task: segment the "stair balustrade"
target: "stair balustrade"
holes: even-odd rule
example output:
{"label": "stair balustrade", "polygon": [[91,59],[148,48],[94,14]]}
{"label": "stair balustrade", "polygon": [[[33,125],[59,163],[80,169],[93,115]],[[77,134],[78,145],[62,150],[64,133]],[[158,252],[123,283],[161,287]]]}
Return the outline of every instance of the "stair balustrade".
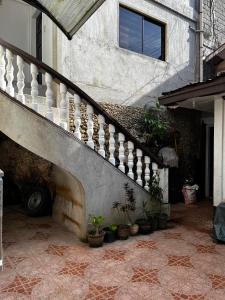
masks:
{"label": "stair balustrade", "polygon": [[[10,97],[16,97],[18,101],[27,105],[35,111],[42,114],[45,117],[68,131],[70,130],[69,115],[69,99],[73,98],[75,108],[74,121],[75,129],[74,136],[85,143],[105,159],[106,159],[138,184],[148,191],[148,182],[151,176],[159,176],[160,172],[159,168],[164,168],[160,160],[136,139],[96,102],[73,83],[51,68],[30,55],[0,39],[0,87],[3,92],[5,91]],[[45,108],[44,112],[39,108],[44,105],[39,102],[39,87],[37,77],[40,72],[45,80]],[[81,132],[81,124],[82,120],[81,111],[81,104],[86,105],[87,119],[87,140],[84,141]],[[30,78],[26,78],[26,83],[30,80],[30,89],[31,103],[26,103],[24,91],[25,83],[25,77],[24,73],[25,65],[28,65],[28,69],[30,73]],[[98,135],[98,141],[93,139],[94,129],[94,115],[97,116],[99,126]],[[54,119],[54,109],[58,109],[59,120]],[[106,130],[108,133],[109,138],[106,142]],[[15,72],[17,72],[17,76],[13,77]]]}

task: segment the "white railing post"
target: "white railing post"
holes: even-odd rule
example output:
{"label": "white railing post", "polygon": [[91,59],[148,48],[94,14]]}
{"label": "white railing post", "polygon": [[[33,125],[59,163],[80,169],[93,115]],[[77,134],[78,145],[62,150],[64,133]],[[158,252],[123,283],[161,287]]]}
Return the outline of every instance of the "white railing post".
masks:
{"label": "white railing post", "polygon": [[38,69],[36,65],[32,64],[31,63],[30,68],[32,78],[31,85],[31,91],[32,103],[32,107],[37,113],[38,109],[38,98],[37,100],[38,94],[38,83],[37,79],[38,73]]}
{"label": "white railing post", "polygon": [[163,203],[168,203],[168,197],[169,199],[168,192],[168,168],[158,169],[159,175],[159,186],[162,188],[163,192]]}
{"label": "white railing post", "polygon": [[128,176],[132,179],[134,179],[133,167],[134,163],[134,158],[133,154],[134,146],[133,142],[129,141],[128,142],[128,153],[129,151],[128,158],[128,168],[129,166]]}
{"label": "white railing post", "polygon": [[9,95],[13,97],[15,96],[13,84],[14,74],[13,59],[13,55],[11,51],[7,49],[6,50],[6,56],[7,62],[6,71],[6,75],[7,83],[6,90]]}
{"label": "white railing post", "polygon": [[149,187],[150,173],[150,157],[146,156],[145,156],[145,167],[146,165],[145,170],[145,184],[144,188],[148,191],[149,191]]}
{"label": "white railing post", "polygon": [[5,50],[0,44],[0,88],[5,91],[6,89],[6,83],[5,79],[6,67],[5,54]]}
{"label": "white railing post", "polygon": [[66,130],[68,130],[68,109],[67,92],[67,88],[64,84],[60,83],[60,126]]}
{"label": "white railing post", "polygon": [[123,172],[125,173],[125,168],[124,164],[125,158],[125,150],[124,146],[125,138],[124,134],[120,133],[119,133],[118,137],[119,145],[119,159],[120,163],[118,168]]}
{"label": "white railing post", "polygon": [[24,90],[25,84],[24,79],[25,81],[25,76],[23,71],[24,67],[24,62],[22,58],[18,55],[17,56],[17,65],[18,69],[17,78],[17,87],[18,89],[17,100],[25,104],[25,98],[23,90]]}
{"label": "white railing post", "polygon": [[4,174],[2,170],[0,170],[0,270],[3,270],[3,247],[2,245],[3,241],[2,236],[2,232],[3,228],[2,230],[3,213],[3,178]]}
{"label": "white railing post", "polygon": [[91,105],[87,105],[87,114],[88,118],[87,125],[87,131],[88,139],[87,144],[90,148],[94,149],[93,132],[94,134],[93,119],[93,113],[94,111],[92,106]]}
{"label": "white railing post", "polygon": [[104,148],[105,142],[105,130],[104,132],[105,119],[102,115],[98,115],[99,131],[99,148],[98,152],[101,156],[105,157],[105,152]]}
{"label": "white railing post", "polygon": [[137,159],[137,181],[136,181],[141,187],[143,184],[143,182],[141,177],[142,173],[142,159],[141,161],[142,157],[142,150],[138,149],[137,149],[136,153],[138,161]]}
{"label": "white railing post", "polygon": [[45,77],[46,87],[46,103],[47,107],[46,118],[47,118],[52,121],[53,121],[53,108],[52,110],[53,102],[53,91],[52,84],[53,82],[52,77],[49,73],[45,73]]}
{"label": "white railing post", "polygon": [[79,95],[75,94],[74,95],[74,101],[75,109],[74,120],[75,130],[74,134],[80,141],[81,139],[81,133],[80,129],[81,123],[81,114],[80,109],[81,99]]}
{"label": "white railing post", "polygon": [[115,164],[115,155],[114,157],[115,149],[115,140],[114,136],[115,132],[115,126],[111,124],[109,124],[109,132],[110,136],[109,143],[109,149],[110,155],[109,160],[114,166]]}

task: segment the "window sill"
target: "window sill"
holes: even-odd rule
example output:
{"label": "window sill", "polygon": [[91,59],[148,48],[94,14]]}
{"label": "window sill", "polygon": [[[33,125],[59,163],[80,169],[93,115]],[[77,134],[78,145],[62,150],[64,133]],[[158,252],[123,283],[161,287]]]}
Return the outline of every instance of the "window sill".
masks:
{"label": "window sill", "polygon": [[139,57],[143,57],[144,59],[153,60],[154,62],[158,62],[163,64],[166,65],[168,64],[168,61],[164,60],[157,59],[153,57],[149,56],[145,54],[136,52],[122,47],[117,46],[116,48],[120,51],[126,53],[124,54],[132,55],[130,54],[135,55]]}

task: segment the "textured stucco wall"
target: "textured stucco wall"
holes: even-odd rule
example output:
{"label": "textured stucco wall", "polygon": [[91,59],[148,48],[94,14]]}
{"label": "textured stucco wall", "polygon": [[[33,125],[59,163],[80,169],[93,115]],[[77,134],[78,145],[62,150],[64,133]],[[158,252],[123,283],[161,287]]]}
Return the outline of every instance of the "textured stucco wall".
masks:
{"label": "textured stucco wall", "polygon": [[203,15],[204,27],[203,26],[204,33],[204,37],[205,55],[207,55],[217,48],[219,48],[217,47],[225,42],[225,29],[224,31],[225,25],[225,1],[223,0],[204,0],[203,3],[203,7],[204,11]]}
{"label": "textured stucco wall", "polygon": [[120,104],[141,106],[160,95],[162,91],[172,90],[196,80],[196,68],[197,64],[196,59],[197,35],[190,27],[195,28],[196,24],[194,20],[196,16],[192,1],[182,1],[182,5],[179,6],[180,1],[160,1],[172,8],[177,9],[179,13],[173,12],[170,9],[160,5],[154,1],[146,1],[122,0],[120,3],[163,22],[167,23],[166,45],[166,62],[160,61],[125,49],[119,48],[118,40],[119,36],[119,0],[107,0],[100,8],[77,33],[74,37],[72,41],[67,41],[65,37],[58,31],[58,51],[59,67],[60,71],[67,76],[89,94],[97,101],[105,101]]}

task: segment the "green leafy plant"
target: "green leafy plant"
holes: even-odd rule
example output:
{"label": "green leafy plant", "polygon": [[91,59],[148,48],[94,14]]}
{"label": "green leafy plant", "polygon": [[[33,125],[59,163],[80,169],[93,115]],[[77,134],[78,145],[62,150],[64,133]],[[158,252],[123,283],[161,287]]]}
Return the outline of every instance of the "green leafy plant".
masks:
{"label": "green leafy plant", "polygon": [[147,218],[149,218],[149,216],[155,213],[160,213],[161,209],[161,204],[163,200],[163,189],[160,187],[159,182],[159,177],[157,176],[152,176],[149,182],[149,199],[143,202],[143,210]]}
{"label": "green leafy plant", "polygon": [[117,201],[113,203],[113,209],[115,209],[118,213],[119,216],[123,215],[124,221],[124,223],[127,223],[127,220],[130,224],[134,223],[132,222],[131,213],[136,211],[136,201],[134,196],[134,192],[132,188],[130,188],[128,183],[127,183],[125,184],[124,185],[125,193],[125,197],[123,202],[121,202]]}
{"label": "green leafy plant", "polygon": [[95,229],[95,235],[99,235],[100,234],[101,228],[104,222],[104,217],[100,216],[98,216],[90,215],[90,223]]}
{"label": "green leafy plant", "polygon": [[143,127],[145,139],[146,139],[146,143],[151,144],[159,143],[160,142],[165,138],[168,133],[170,127],[168,122],[164,120],[163,119],[159,113],[155,112],[147,112],[145,115],[144,119],[144,123]]}
{"label": "green leafy plant", "polygon": [[117,230],[118,226],[115,224],[111,224],[109,227],[110,230],[115,232]]}

